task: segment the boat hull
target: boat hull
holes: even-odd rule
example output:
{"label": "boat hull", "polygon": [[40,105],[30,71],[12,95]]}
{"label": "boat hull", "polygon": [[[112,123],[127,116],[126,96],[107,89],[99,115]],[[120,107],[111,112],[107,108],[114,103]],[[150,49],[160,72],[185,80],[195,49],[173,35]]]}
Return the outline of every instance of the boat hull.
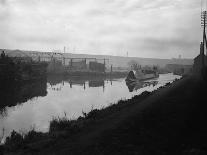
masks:
{"label": "boat hull", "polygon": [[158,76],[160,75],[156,72],[148,74],[139,73],[133,72],[135,71],[130,71],[126,79],[124,80],[127,82],[131,82],[142,81],[152,79],[160,77]]}

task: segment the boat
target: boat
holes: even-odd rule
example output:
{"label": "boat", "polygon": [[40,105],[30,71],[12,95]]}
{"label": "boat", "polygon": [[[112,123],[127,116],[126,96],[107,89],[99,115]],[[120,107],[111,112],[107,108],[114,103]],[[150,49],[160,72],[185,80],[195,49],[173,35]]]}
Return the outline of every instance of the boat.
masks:
{"label": "boat", "polygon": [[146,82],[142,81],[140,81],[136,80],[138,81],[128,82],[126,80],[126,84],[129,90],[129,92],[137,91],[139,89],[144,87],[151,86],[151,85],[154,86],[158,84],[158,81],[144,81]]}
{"label": "boat", "polygon": [[153,68],[147,67],[143,68],[140,66],[136,65],[128,74],[125,80],[127,82],[131,82],[140,81],[147,80],[155,78],[158,78],[159,76],[157,69],[157,67],[155,66],[151,67]]}

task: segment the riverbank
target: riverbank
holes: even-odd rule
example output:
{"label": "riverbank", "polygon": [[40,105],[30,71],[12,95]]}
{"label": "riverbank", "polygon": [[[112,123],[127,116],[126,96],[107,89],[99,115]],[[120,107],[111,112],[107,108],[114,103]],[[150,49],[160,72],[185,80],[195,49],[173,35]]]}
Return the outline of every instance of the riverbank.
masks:
{"label": "riverbank", "polygon": [[187,77],[170,84],[169,83],[165,86],[151,93],[149,92],[145,92],[128,100],[120,101],[116,104],[101,110],[92,110],[89,114],[83,113],[84,116],[75,121],[70,121],[65,118],[53,120],[50,125],[50,132],[43,134],[32,131],[23,137],[19,134],[13,132],[12,136],[6,142],[4,146],[5,153],[12,154],[28,154],[30,153],[51,154],[51,152],[55,154],[65,154],[69,153],[74,154],[174,154],[197,153],[205,153],[206,149],[206,138],[207,138],[205,122],[207,117],[205,113],[206,103],[205,94],[206,82],[189,77]]}

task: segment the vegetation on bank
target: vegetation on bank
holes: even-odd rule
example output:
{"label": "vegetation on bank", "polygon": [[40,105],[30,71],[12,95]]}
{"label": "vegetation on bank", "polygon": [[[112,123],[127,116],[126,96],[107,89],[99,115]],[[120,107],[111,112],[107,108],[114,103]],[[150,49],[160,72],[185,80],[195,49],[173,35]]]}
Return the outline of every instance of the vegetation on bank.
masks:
{"label": "vegetation on bank", "polygon": [[46,78],[46,71],[47,63],[41,62],[35,62],[33,61],[29,58],[15,58],[9,57],[3,52],[1,53],[0,60],[0,81],[9,82],[15,82],[35,80],[37,79]]}
{"label": "vegetation on bank", "polygon": [[[116,104],[112,104],[109,106],[105,108],[99,109],[93,109],[88,113],[83,112],[83,116],[81,116],[76,120],[68,120],[67,116],[66,115],[62,118],[52,118],[54,119],[50,122],[49,131],[50,132],[44,133],[38,132],[33,129],[33,130],[24,135],[19,133],[15,131],[12,132],[10,137],[7,137],[5,143],[3,147],[6,152],[14,152],[20,150],[31,150],[40,149],[51,144],[56,141],[63,138],[69,137],[71,138],[80,133],[85,131],[88,127],[96,125],[100,121],[105,119],[111,115],[127,107],[132,106],[135,104],[137,104],[152,95],[156,90],[152,92],[150,92],[146,91],[142,93],[131,98],[132,99],[122,100],[118,101]],[[166,85],[159,88],[157,89],[161,89],[163,88],[168,87],[172,84],[168,83]]]}

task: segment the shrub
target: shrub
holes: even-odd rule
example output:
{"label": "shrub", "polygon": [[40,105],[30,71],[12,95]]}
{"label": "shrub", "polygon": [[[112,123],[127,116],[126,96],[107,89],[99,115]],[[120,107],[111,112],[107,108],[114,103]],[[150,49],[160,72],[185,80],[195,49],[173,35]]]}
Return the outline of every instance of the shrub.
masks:
{"label": "shrub", "polygon": [[52,133],[50,132],[63,131],[69,131],[70,133],[74,133],[79,131],[80,129],[80,128],[77,123],[77,121],[73,120],[69,120],[65,117],[61,118],[57,117],[59,118],[54,118],[50,123],[49,132]]}
{"label": "shrub", "polygon": [[5,145],[8,150],[16,150],[22,147],[23,145],[23,136],[15,131],[12,131],[11,136],[6,138]]}

